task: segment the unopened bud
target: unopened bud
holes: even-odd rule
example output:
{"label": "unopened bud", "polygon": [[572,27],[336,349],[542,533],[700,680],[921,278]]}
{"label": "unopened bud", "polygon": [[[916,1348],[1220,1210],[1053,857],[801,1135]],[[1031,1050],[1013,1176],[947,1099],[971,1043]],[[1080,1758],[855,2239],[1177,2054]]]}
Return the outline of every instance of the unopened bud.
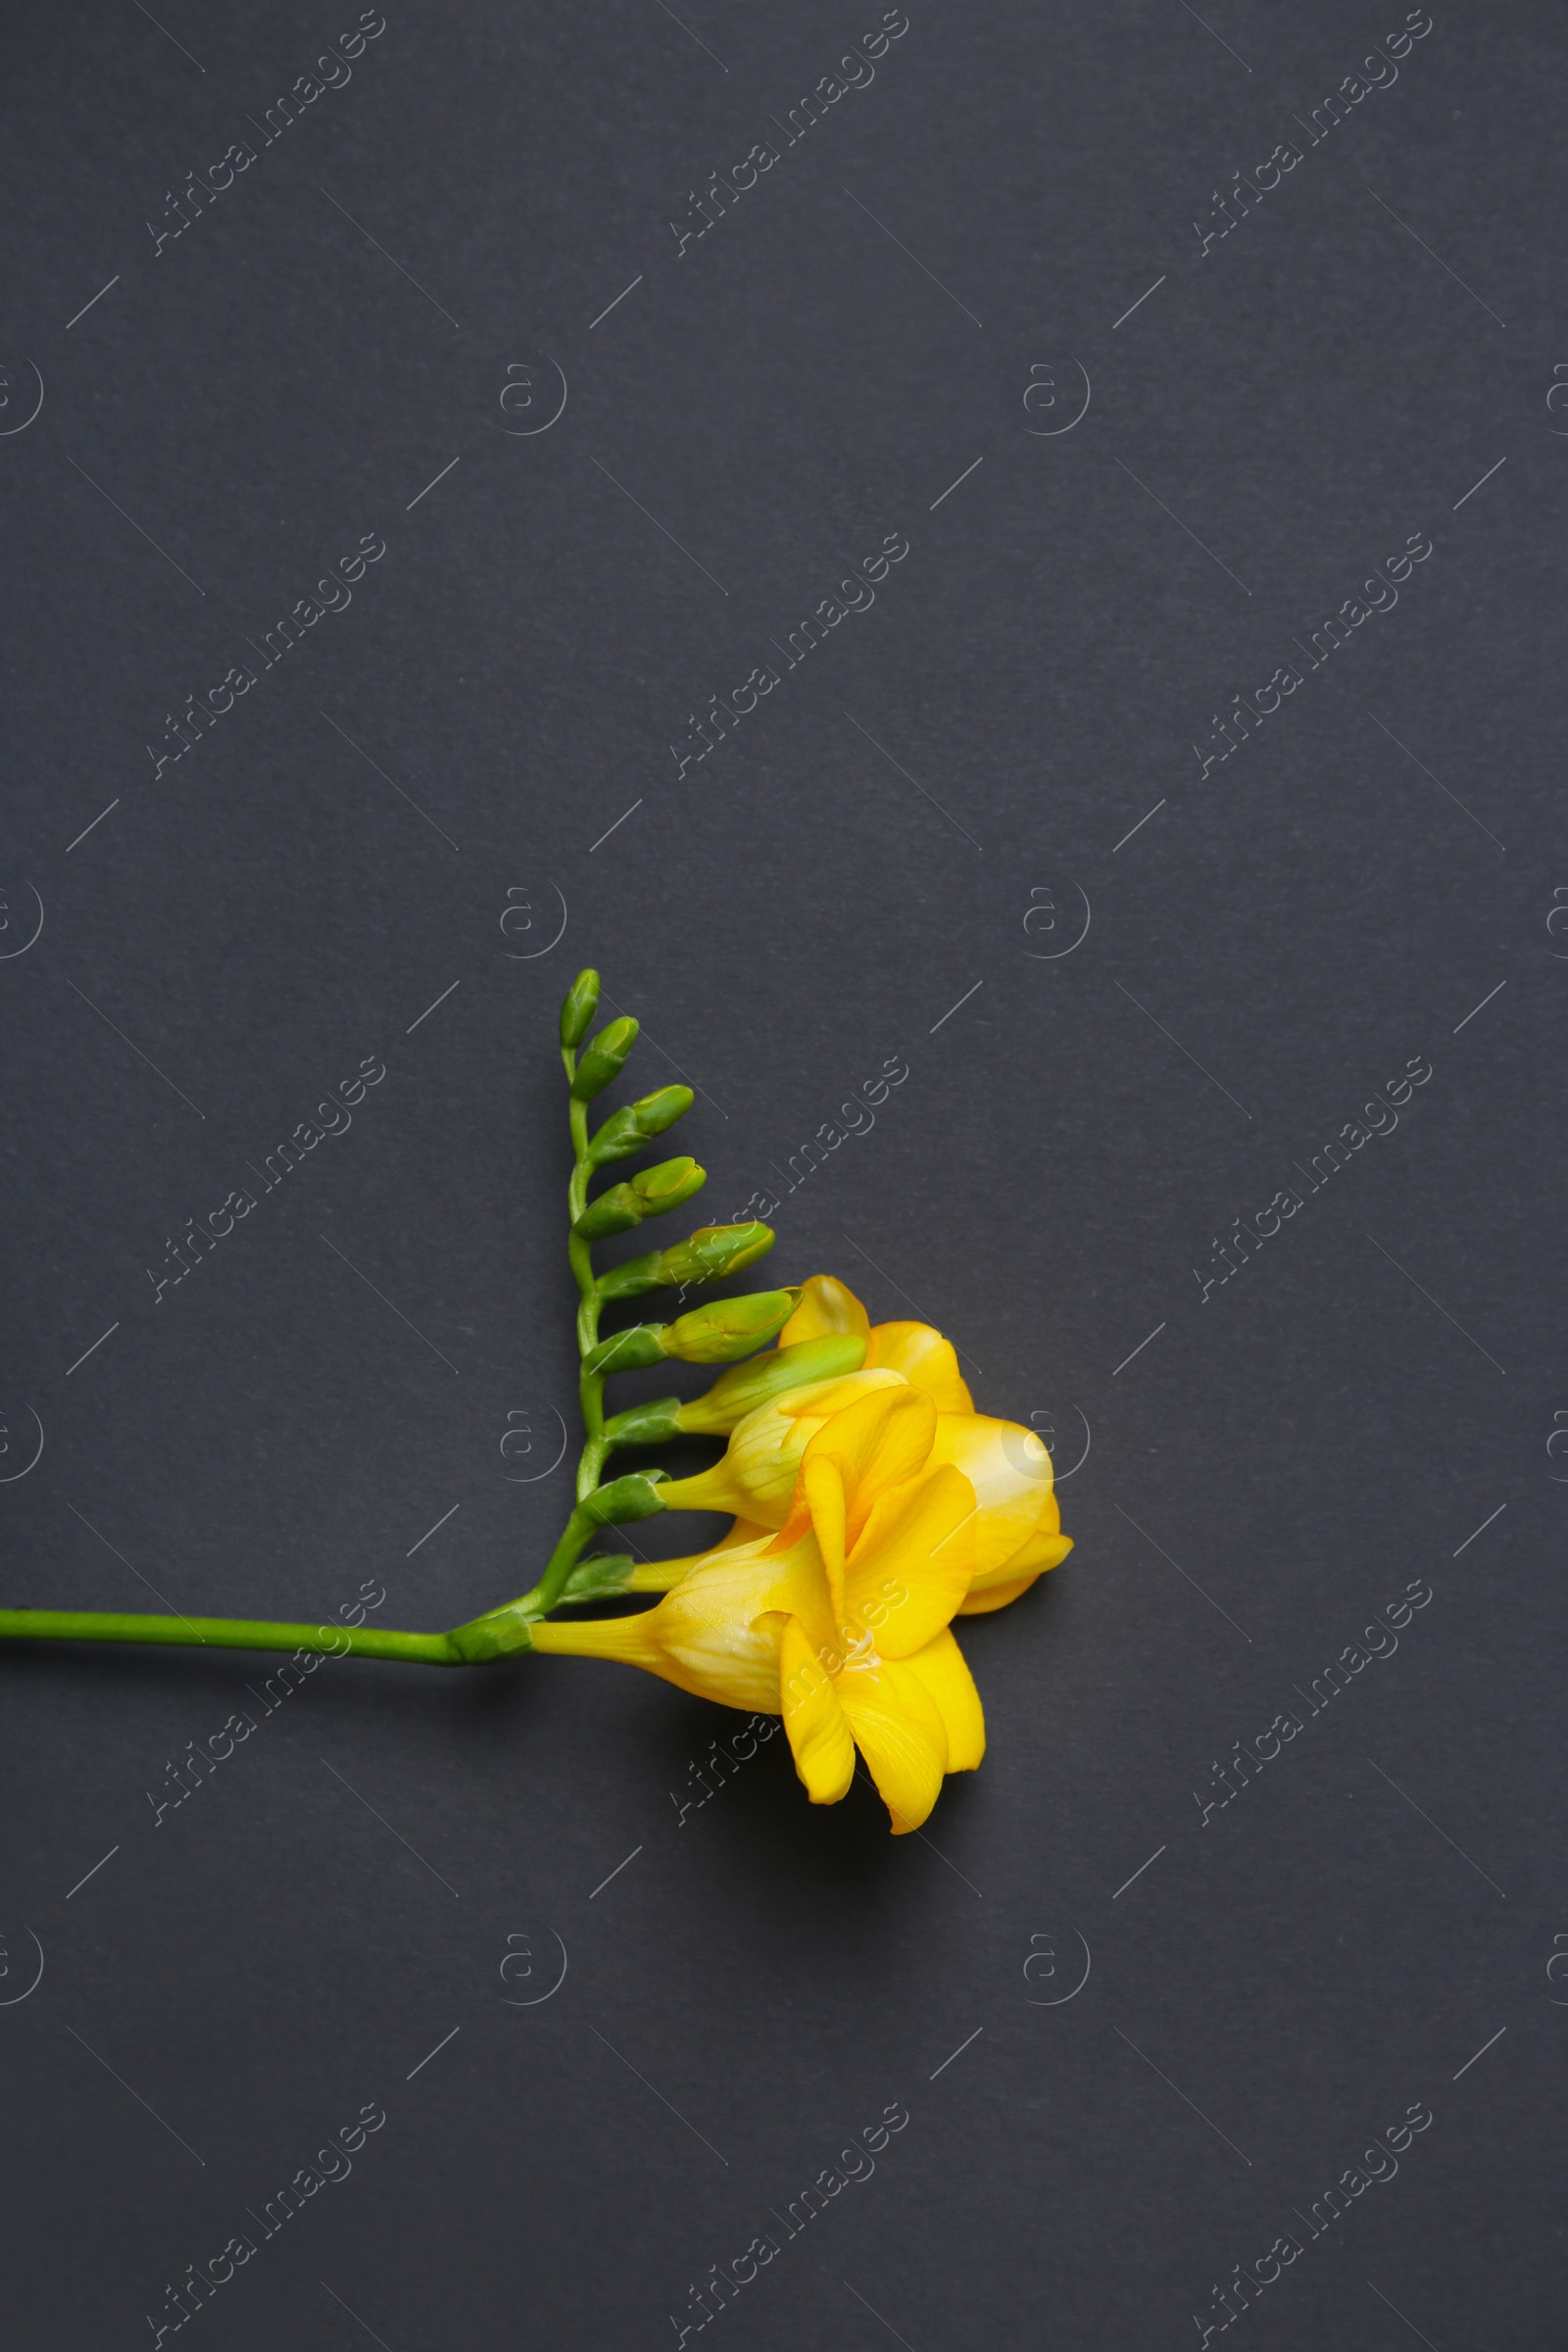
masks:
{"label": "unopened bud", "polygon": [[571,1085],[572,1099],[585,1102],[597,1097],[618,1076],[638,1034],[639,1023],[629,1017],[621,1017],[609,1024],[584,1050]]}
{"label": "unopened bud", "polygon": [[658,1288],[671,1288],[715,1281],[745,1270],[771,1248],[775,1237],[770,1228],[755,1221],[743,1224],[701,1228],[682,1243],[624,1261],[599,1278],[599,1295],[606,1299],[636,1297]]}
{"label": "unopened bud", "polygon": [[744,1272],[772,1248],[775,1237],[771,1228],[754,1219],[746,1223],[701,1227],[685,1240],[661,1253],[661,1280],[668,1285],[714,1281]]}
{"label": "unopened bud", "polygon": [[590,1241],[606,1239],[633,1229],[647,1217],[666,1213],[695,1195],[706,1181],[706,1172],[687,1155],[640,1172],[631,1182],[613,1186],[587,1206],[572,1228],[577,1237]]}
{"label": "unopened bud", "polygon": [[831,1334],[767,1352],[721,1375],[706,1395],[678,1406],[672,1431],[661,1427],[648,1442],[661,1442],[675,1433],[727,1436],[745,1415],[786,1392],[808,1384],[841,1377],[860,1369],[868,1343],[855,1334]]}
{"label": "unopened bud", "polygon": [[600,980],[597,971],[589,968],[579,973],[565,996],[561,1009],[560,1032],[562,1045],[564,1050],[574,1049],[586,1033],[593,1019],[600,994]]}
{"label": "unopened bud", "polygon": [[590,1376],[646,1368],[662,1361],[667,1351],[663,1344],[665,1327],[658,1324],[643,1324],[630,1327],[600,1342],[583,1359],[582,1371]]}
{"label": "unopened bud", "polygon": [[800,1291],[794,1288],[708,1303],[681,1316],[661,1332],[662,1352],[687,1361],[703,1363],[733,1362],[761,1347],[781,1329],[799,1301]]}
{"label": "unopened bud", "polygon": [[692,1091],[684,1086],[671,1086],[660,1090],[612,1113],[590,1141],[587,1157],[596,1165],[630,1155],[655,1136],[663,1132],[689,1109],[694,1099]]}

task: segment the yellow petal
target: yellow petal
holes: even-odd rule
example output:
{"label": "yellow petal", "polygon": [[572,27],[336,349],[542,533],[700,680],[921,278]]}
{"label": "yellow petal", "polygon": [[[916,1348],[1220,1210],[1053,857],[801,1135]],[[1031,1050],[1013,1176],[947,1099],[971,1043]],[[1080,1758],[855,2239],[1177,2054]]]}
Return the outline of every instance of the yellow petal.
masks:
{"label": "yellow petal", "polygon": [[892,1322],[872,1328],[863,1368],[894,1369],[930,1396],[941,1413],[973,1413],[971,1395],[959,1373],[956,1353],[952,1344],[930,1326],[917,1322]]}
{"label": "yellow petal", "polygon": [[930,1814],[940,1790],[948,1756],[947,1733],[938,1703],[920,1677],[909,1666],[884,1663],[875,1668],[847,1669],[834,1684],[842,1712],[891,1815],[894,1834],[901,1835],[918,1828]]}
{"label": "yellow petal", "polygon": [[777,1345],[783,1347],[827,1334],[847,1332],[866,1339],[871,1331],[865,1309],[852,1292],[833,1276],[814,1275],[805,1283],[800,1303],[780,1333]]}
{"label": "yellow petal", "polygon": [[1072,1547],[1072,1540],[1056,1530],[1039,1530],[996,1568],[975,1576],[971,1584],[971,1597],[1003,1585],[1014,1585],[1021,1576],[1031,1579],[1060,1564]]}
{"label": "yellow petal", "polygon": [[879,1494],[913,1478],[925,1465],[939,1421],[929,1398],[905,1383],[864,1396],[834,1415],[811,1439],[805,1451],[804,1462],[831,1460],[840,1468],[844,1486],[846,1542],[853,1548]]}
{"label": "yellow petal", "polygon": [[661,1492],[667,1509],[711,1509],[731,1512],[760,1524],[781,1529],[788,1520],[802,1457],[811,1438],[840,1405],[869,1393],[906,1386],[895,1374],[856,1374],[808,1385],[759,1406],[740,1420],[730,1434],[723,1457],[704,1472],[665,1485]]}
{"label": "yellow petal", "polygon": [[954,1464],[970,1481],[980,1507],[976,1528],[976,1572],[981,1576],[1009,1560],[1050,1512],[1053,1527],[1060,1522],[1054,1515],[1052,1463],[1045,1446],[1033,1432],[1006,1421],[972,1415],[941,1414],[930,1459]]}
{"label": "yellow petal", "polygon": [[932,1697],[942,1717],[947,1737],[947,1772],[977,1769],[985,1753],[985,1727],[980,1698],[959,1646],[949,1630],[906,1660],[905,1671],[916,1676]]}
{"label": "yellow petal", "polygon": [[831,1382],[812,1384],[779,1397],[778,1410],[788,1418],[808,1417],[820,1422],[876,1390],[905,1385],[903,1375],[890,1369],[872,1371],[861,1369]]}
{"label": "yellow petal", "polygon": [[846,1614],[844,1582],[845,1578],[847,1498],[842,1469],[837,1461],[829,1457],[806,1460],[802,1470],[801,1497],[808,1511],[825,1573],[834,1626],[842,1625]]}
{"label": "yellow petal", "polygon": [[971,1592],[956,1613],[962,1615],[989,1613],[1009,1604],[1038,1582],[1039,1571],[1008,1581],[995,1583]]}
{"label": "yellow petal", "polygon": [[726,1552],[747,1544],[764,1544],[771,1540],[772,1529],[736,1518],[726,1535],[707,1552],[651,1562],[640,1562],[634,1569],[624,1589],[629,1592],[668,1592],[691,1570],[716,1553]]}
{"label": "yellow petal", "polygon": [[853,1778],[855,1757],[854,1743],[831,1678],[818,1661],[812,1643],[800,1620],[792,1616],[783,1622],[779,1647],[779,1678],[784,1723],[799,1776],[813,1803],[837,1802],[847,1793]]}
{"label": "yellow petal", "polygon": [[922,1647],[947,1626],[968,1592],[974,1561],[975,1497],[966,1478],[950,1466],[941,1466],[882,1498],[875,1506],[846,1567],[844,1627],[858,1642],[866,1636],[881,1658],[904,1659]]}

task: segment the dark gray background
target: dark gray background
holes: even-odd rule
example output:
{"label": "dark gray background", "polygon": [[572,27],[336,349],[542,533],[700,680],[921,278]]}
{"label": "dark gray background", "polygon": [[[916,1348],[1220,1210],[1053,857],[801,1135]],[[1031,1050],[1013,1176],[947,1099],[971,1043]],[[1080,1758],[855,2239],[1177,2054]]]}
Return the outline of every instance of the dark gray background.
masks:
{"label": "dark gray background", "polygon": [[[1568,436],[1559,12],[1454,6],[1328,137],[1298,127],[1405,10],[1231,1],[910,10],[908,32],[699,243],[668,227],[881,18],[878,6],[396,6],[342,86],[265,149],[253,124],[358,12],[168,5],[12,13],[5,279],[8,757],[6,1586],[12,1602],[318,1617],[382,1579],[384,1625],[444,1626],[529,1584],[567,1504],[555,1414],[574,1414],[556,1004],[582,962],[648,1027],[640,1085],[689,1073],[710,1215],[736,1215],[890,1053],[910,1076],[780,1208],[774,1278],[836,1270],[884,1317],[921,1312],[963,1348],[980,1407],[1054,1432],[1071,1559],[1016,1609],[965,1625],[991,1753],[900,1841],[867,1792],[812,1811],[778,1739],[698,1810],[690,1767],[741,1723],[637,1674],[551,1659],[480,1677],[331,1663],[157,1827],[167,1764],[220,1728],[264,1661],[55,1648],[5,1652],[6,2303],[18,2344],[122,2345],[367,2101],[386,2128],[187,2325],[212,2348],[672,2345],[696,2281],[769,2231],[782,2251],[699,2340],[739,2349],[1193,2344],[1217,2283],[1293,2230],[1304,2252],[1222,2340],[1272,2348],[1540,2347],[1560,2311],[1563,1887],[1560,1253],[1564,825],[1553,784]],[[668,747],[891,532],[911,546],[877,593],[682,781]],[[1399,593],[1206,778],[1192,746],[1413,532],[1435,547]],[[210,688],[367,532],[386,555],[183,759],[155,769],[167,713]],[[166,1250],[369,1055],[387,1077],[177,1289]],[[1213,1250],[1417,1054],[1430,1083],[1223,1288]],[[770,2220],[892,2101],[910,2114],[866,2180],[788,2243]],[[1433,1594],[1388,1654],[1313,1717],[1300,1693],[1413,1579]],[[1296,2219],[1415,2102],[1434,2124],[1320,2238]],[[1295,136],[1303,163],[1202,257],[1214,191]],[[1205,1824],[1212,1765],[1294,1707],[1303,1732]],[[167,192],[248,137],[256,164],[157,251]]]}

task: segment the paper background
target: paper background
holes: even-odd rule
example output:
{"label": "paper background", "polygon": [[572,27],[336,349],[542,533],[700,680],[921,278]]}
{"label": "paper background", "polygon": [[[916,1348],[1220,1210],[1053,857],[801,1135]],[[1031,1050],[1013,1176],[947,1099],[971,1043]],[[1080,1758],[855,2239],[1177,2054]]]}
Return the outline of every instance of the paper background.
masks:
{"label": "paper background", "polygon": [[[1562,1877],[1562,1033],[1568,857],[1556,776],[1568,416],[1557,11],[1448,8],[1315,145],[1307,119],[1405,15],[1315,4],[929,9],[792,145],[783,119],[882,19],[878,8],[396,6],[339,85],[266,144],[266,111],[357,19],[328,9],[36,12],[12,24],[4,389],[8,689],[6,1589],[13,1603],[320,1617],[380,1579],[386,1625],[444,1626],[529,1584],[565,1511],[556,1416],[574,1414],[556,1004],[582,962],[647,1026],[638,1088],[689,1073],[709,1215],[740,1215],[891,1054],[909,1075],[780,1205],[774,1278],[838,1271],[882,1318],[918,1311],[956,1338],[982,1406],[1053,1434],[1072,1557],[1024,1603],[963,1631],[990,1726],[986,1766],[897,1842],[868,1794],[813,1812],[775,1740],[698,1809],[692,1768],[742,1725],[645,1677],[555,1659],[483,1676],[329,1664],[161,1821],[167,1768],[255,1701],[268,1660],[56,1648],[5,1653],[7,2301],[19,2341],[76,2347],[173,2339],[177,2284],[248,2230],[258,2253],[184,2324],[217,2347],[724,2346],[1161,2345],[1540,2347],[1559,2313],[1568,1911]],[[386,1065],[351,1126],[267,1193],[255,1170],[366,1057]],[[369,2102],[387,2123],[272,2240],[245,2221]],[[775,2218],[891,2104],[908,2123],[797,2237]],[[263,638],[368,533],[385,555],[270,669]],[[892,534],[908,555],[793,669],[784,639]],[[1416,534],[1433,552],[1314,669],[1305,641]],[[1432,1076],[1315,1194],[1307,1165],[1416,1056]],[[1316,2237],[1312,2206],[1413,2105],[1433,2122]],[[1414,1583],[1431,1598],[1315,1715],[1312,1682]],[[247,1185],[258,1205],[177,1287],[167,1244]],[[692,718],[770,662],[780,683],[699,763]],[[244,662],[257,682],[177,760],[166,721]],[[1222,238],[1214,196],[1294,138],[1302,160]],[[1214,1769],[1287,1711],[1302,1728],[1223,1810]],[[1216,717],[1286,665],[1301,682],[1223,762]],[[779,159],[698,238],[695,193],[770,139]],[[184,175],[247,139],[255,160],[175,237]],[[1302,2249],[1225,2328],[1213,2293],[1289,2233]],[[1292,1185],[1303,1204],[1222,1284],[1218,1245]],[[702,2330],[712,2276],[763,2233],[780,2251]]]}

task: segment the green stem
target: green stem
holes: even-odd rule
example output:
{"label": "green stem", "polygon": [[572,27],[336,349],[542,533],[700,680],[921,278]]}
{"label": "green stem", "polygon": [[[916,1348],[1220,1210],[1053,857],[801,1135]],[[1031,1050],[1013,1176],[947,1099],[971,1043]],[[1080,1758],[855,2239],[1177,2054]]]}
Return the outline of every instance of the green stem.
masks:
{"label": "green stem", "polygon": [[468,1663],[455,1647],[448,1634],[323,1626],[316,1624],[81,1611],[0,1609],[0,1639],[116,1642],[258,1650],[305,1651],[330,1655],[353,1654],[441,1665]]}

